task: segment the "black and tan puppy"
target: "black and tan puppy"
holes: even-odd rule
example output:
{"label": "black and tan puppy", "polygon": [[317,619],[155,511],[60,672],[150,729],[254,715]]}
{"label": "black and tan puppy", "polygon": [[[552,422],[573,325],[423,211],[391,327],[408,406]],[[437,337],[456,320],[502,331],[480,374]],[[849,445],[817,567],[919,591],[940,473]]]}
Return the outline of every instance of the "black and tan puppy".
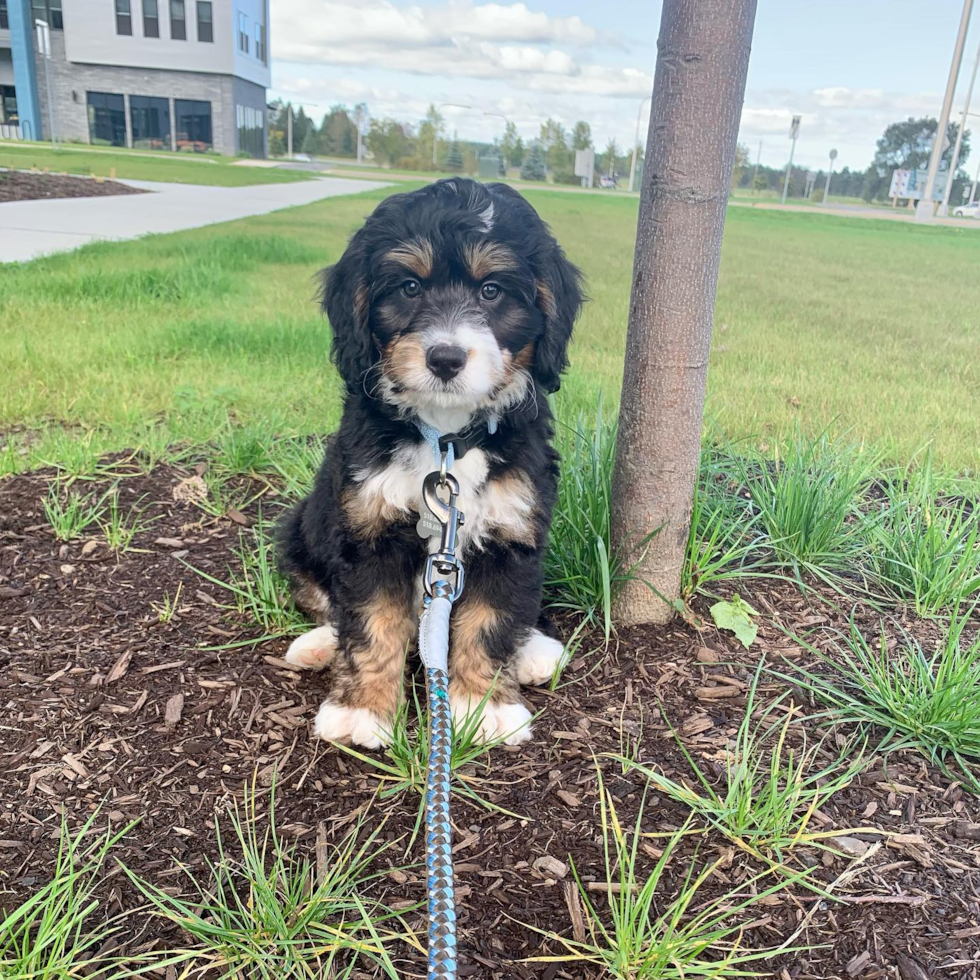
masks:
{"label": "black and tan puppy", "polygon": [[430,544],[416,533],[423,478],[439,464],[431,441],[433,432],[463,434],[453,472],[461,487],[459,504],[466,517],[458,539],[466,571],[465,591],[453,611],[450,648],[451,698],[456,716],[474,711],[491,691],[480,728],[487,739],[505,736],[511,744],[528,739],[530,714],[519,697],[519,684],[549,679],[563,648],[539,630],[543,556],[556,494],[558,466],[546,393],[557,389],[581,296],[578,274],[533,208],[510,186],[454,178],[384,200],[352,239],[341,260],[324,274],[323,305],[332,326],[334,359],[347,387],[340,429],[330,441],[312,493],[291,511],[281,531],[281,561],[292,582],[297,603],[320,625],[293,642],[286,659],[305,668],[331,667],[332,692],[316,716],[317,735],[373,747],[381,745],[403,696],[404,655],[414,641],[420,605],[422,567]]}

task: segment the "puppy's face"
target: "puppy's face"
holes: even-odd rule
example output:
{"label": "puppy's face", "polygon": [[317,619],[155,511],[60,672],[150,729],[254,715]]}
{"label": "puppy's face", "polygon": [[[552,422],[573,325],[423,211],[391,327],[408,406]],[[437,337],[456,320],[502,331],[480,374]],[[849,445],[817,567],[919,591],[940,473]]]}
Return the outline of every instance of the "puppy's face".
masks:
{"label": "puppy's face", "polygon": [[351,391],[359,388],[410,415],[434,409],[506,411],[531,393],[535,380],[548,390],[556,388],[573,322],[581,302],[577,274],[532,208],[510,188],[454,179],[384,201],[354,238],[343,258],[327,275],[324,303],[334,330],[334,355]]}

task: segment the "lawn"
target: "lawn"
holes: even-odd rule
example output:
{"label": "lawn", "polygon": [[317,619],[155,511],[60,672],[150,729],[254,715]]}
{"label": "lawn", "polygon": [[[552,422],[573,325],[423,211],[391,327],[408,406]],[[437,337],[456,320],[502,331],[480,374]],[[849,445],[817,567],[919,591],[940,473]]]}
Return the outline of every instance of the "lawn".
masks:
{"label": "lawn", "polygon": [[[313,303],[316,270],[337,259],[349,234],[387,190],[342,198],[229,224],[123,244],[101,244],[0,272],[0,362],[9,365],[7,382],[0,394],[0,426],[49,430],[32,438],[31,460],[51,460],[63,438],[60,422],[99,449],[132,446],[151,421],[178,440],[206,441],[226,415],[293,433],[326,432],[338,421],[339,387],[328,365],[329,329]],[[749,437],[765,449],[798,425],[814,433],[831,424],[905,462],[931,442],[937,462],[952,471],[976,473],[980,461],[980,354],[975,275],[980,256],[980,235],[967,230],[732,208],[727,223],[709,382],[708,422],[734,440]],[[529,191],[532,200],[586,275],[590,298],[579,324],[561,400],[566,416],[593,405],[601,394],[609,407],[616,403],[627,315],[636,201],[628,198]]]}
{"label": "lawn", "polygon": [[[682,980],[686,977],[967,977],[980,956],[980,665],[977,393],[980,347],[973,287],[980,237],[967,231],[736,208],[728,216],[709,389],[709,416],[675,620],[665,626],[618,628],[607,612],[623,577],[609,529],[613,430],[629,292],[635,198],[539,191],[528,194],[589,278],[589,294],[559,402],[562,479],[545,567],[546,600],[569,655],[548,686],[522,690],[536,716],[533,738],[519,750],[477,747],[457,728],[453,754],[453,817],[461,974],[497,980]],[[290,639],[307,628],[274,565],[271,524],[312,482],[326,433],[336,424],[341,390],[329,360],[329,329],[315,308],[316,275],[385,192],[369,192],[216,227],[116,244],[100,244],[0,272],[0,648],[4,719],[0,758],[0,977],[177,977],[404,979],[423,975],[425,873],[419,828],[427,747],[420,671],[385,751],[324,745],[308,729],[331,679],[294,670],[283,658]]]}
{"label": "lawn", "polygon": [[312,175],[305,172],[235,165],[234,158],[215,155],[149,153],[117,148],[100,149],[70,144],[60,149],[53,149],[50,144],[34,144],[22,142],[1,142],[0,147],[0,167],[15,169],[47,169],[53,172],[109,177],[114,169],[116,177],[125,179],[227,186],[240,186],[310,179]]}

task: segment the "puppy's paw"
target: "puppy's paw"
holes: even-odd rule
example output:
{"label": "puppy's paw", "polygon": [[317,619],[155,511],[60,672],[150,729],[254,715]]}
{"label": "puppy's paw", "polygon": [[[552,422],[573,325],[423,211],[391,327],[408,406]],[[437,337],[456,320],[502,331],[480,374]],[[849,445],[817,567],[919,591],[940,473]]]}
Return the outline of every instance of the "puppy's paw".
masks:
{"label": "puppy's paw", "polygon": [[529,685],[538,685],[550,681],[564,654],[564,647],[561,642],[546,635],[535,629],[531,631],[530,636],[517,651],[515,659],[514,675],[520,684]]}
{"label": "puppy's paw", "polygon": [[337,645],[337,634],[332,625],[324,625],[316,628],[296,638],[291,644],[285,656],[287,662],[302,669],[320,670],[326,667],[335,656]]}
{"label": "puppy's paw", "polygon": [[472,725],[472,715],[480,714],[479,722],[475,734],[476,740],[482,742],[493,742],[502,741],[508,745],[517,745],[529,740],[531,736],[531,712],[522,703],[503,704],[492,700],[481,706],[480,701],[475,699],[452,697],[451,702],[452,713],[457,730],[468,722]]}
{"label": "puppy's paw", "polygon": [[391,742],[390,725],[376,713],[369,709],[344,706],[328,700],[321,705],[314,723],[314,732],[318,737],[328,741],[347,742],[371,749],[377,749]]}

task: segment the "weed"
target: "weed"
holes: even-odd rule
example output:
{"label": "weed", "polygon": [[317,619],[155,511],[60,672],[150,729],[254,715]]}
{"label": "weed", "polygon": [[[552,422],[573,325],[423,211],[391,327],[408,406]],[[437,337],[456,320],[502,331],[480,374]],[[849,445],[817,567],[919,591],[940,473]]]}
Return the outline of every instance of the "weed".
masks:
{"label": "weed", "polygon": [[220,473],[233,476],[246,476],[262,474],[271,471],[274,467],[273,461],[270,451],[270,444],[274,439],[274,423],[267,422],[245,426],[230,425],[215,442],[214,466]]}
{"label": "weed", "polygon": [[567,951],[561,955],[534,957],[533,961],[588,963],[618,980],[685,980],[696,977],[718,980],[749,975],[744,967],[770,958],[786,949],[755,950],[743,946],[745,913],[778,892],[807,876],[797,875],[765,885],[765,874],[744,883],[735,891],[710,900],[702,894],[702,887],[724,861],[723,857],[697,871],[695,858],[677,883],[665,880],[667,867],[687,833],[686,826],[668,838],[651,871],[645,877],[640,869],[644,799],[631,832],[623,828],[611,794],[605,790],[600,774],[600,807],[604,859],[605,907],[601,913],[572,860],[571,864],[579,899],[584,909],[586,937],[580,941],[530,927]]}
{"label": "weed", "polygon": [[849,633],[841,637],[832,656],[801,640],[803,644],[826,669],[826,674],[800,668],[796,673],[779,675],[812,693],[828,710],[821,716],[836,723],[852,723],[867,729],[873,727],[886,731],[880,751],[915,750],[953,779],[964,780],[974,792],[980,793],[980,782],[973,767],[980,764],[980,703],[976,697],[980,680],[980,635],[969,642],[964,634],[972,615],[970,611],[952,620],[942,640],[931,655],[927,655],[918,641],[904,633],[893,650],[882,625],[877,644],[867,641],[851,616]]}
{"label": "weed", "polygon": [[379,903],[361,900],[361,889],[385,871],[372,871],[370,866],[386,847],[378,845],[380,828],[363,837],[363,820],[359,820],[348,835],[322,855],[316,866],[283,842],[276,828],[274,790],[270,793],[268,819],[262,832],[254,782],[246,795],[243,811],[237,806],[227,814],[235,855],[229,849],[218,815],[214,821],[218,861],[205,858],[208,880],[198,880],[190,867],[182,868],[196,897],[189,900],[171,894],[127,872],[158,914],[179,926],[196,944],[190,956],[199,973],[214,967],[225,978],[248,976],[257,980],[299,980],[316,976],[350,977],[358,963],[369,963],[385,977],[398,978],[385,944],[395,937],[380,934],[379,927],[397,920],[393,912]]}
{"label": "weed", "polygon": [[935,616],[950,611],[957,612],[962,605],[980,592],[980,518],[976,500],[943,500],[943,490],[935,474],[931,458],[927,457],[922,468],[906,471],[901,478],[893,478],[884,483],[885,504],[880,513],[865,521],[871,570],[878,580],[901,599],[910,602],[918,616]]}
{"label": "weed", "polygon": [[82,495],[74,490],[62,495],[60,483],[56,482],[49,487],[48,495],[42,502],[46,519],[59,541],[67,542],[76,539],[90,526],[101,518],[104,508],[101,502],[93,502],[91,495]]}
{"label": "weed", "polygon": [[108,492],[103,500],[108,502],[103,512],[108,516],[104,521],[100,515],[98,522],[110,550],[119,553],[128,551],[136,534],[144,532],[157,518],[143,519],[143,512],[134,508],[127,512],[120,507],[118,486]]}
{"label": "weed", "polygon": [[[643,765],[634,765],[658,790],[688,808],[739,847],[764,860],[773,855],[780,862],[796,845],[822,846],[821,841],[848,831],[814,831],[809,828],[814,813],[834,794],[848,785],[865,768],[861,753],[851,746],[826,765],[817,764],[824,744],[808,746],[804,728],[792,724],[794,709],[787,692],[762,709],[757,707],[758,682],[765,665],[760,663],[749,690],[746,708],[731,748],[725,752],[722,786],[717,790],[674,731],[674,736],[696,779],[695,788],[675,781]],[[790,743],[793,734],[800,738],[800,749],[794,749]]]}
{"label": "weed", "polygon": [[182,582],[180,582],[172,599],[169,592],[165,592],[162,602],[152,602],[151,606],[157,615],[158,621],[162,624],[170,624],[179,610],[182,587]]}
{"label": "weed", "polygon": [[312,490],[316,474],[323,460],[327,441],[318,437],[284,440],[274,448],[271,462],[274,470],[282,480],[284,495],[290,499],[299,499],[309,494]]}

